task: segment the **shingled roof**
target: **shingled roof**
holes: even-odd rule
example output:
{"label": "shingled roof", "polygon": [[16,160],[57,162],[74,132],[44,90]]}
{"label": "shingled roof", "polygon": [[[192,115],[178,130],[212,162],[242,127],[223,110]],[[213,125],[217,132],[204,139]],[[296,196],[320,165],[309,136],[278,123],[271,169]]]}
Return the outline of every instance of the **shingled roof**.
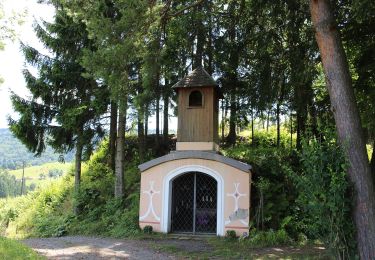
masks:
{"label": "shingled roof", "polygon": [[199,87],[214,86],[218,86],[218,85],[214,79],[205,71],[203,67],[199,67],[194,70],[188,75],[186,76],[174,85],[173,84],[172,88],[180,88]]}

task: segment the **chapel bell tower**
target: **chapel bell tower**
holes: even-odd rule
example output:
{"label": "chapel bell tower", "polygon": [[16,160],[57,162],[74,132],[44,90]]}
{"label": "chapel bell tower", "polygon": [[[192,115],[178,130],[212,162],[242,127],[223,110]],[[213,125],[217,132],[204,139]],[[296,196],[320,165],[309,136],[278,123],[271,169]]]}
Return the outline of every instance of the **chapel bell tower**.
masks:
{"label": "chapel bell tower", "polygon": [[222,96],[216,82],[202,67],[198,67],[185,77],[174,85],[173,88],[177,91],[178,97],[178,128],[176,150],[178,151],[189,150],[212,151],[218,151],[218,145],[219,141],[218,132],[218,101]]}

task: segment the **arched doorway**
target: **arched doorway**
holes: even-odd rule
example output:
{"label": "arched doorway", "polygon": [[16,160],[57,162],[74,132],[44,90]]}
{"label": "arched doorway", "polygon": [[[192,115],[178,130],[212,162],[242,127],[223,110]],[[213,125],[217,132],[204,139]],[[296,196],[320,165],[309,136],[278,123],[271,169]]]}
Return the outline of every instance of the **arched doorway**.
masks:
{"label": "arched doorway", "polygon": [[172,184],[171,225],[171,231],[178,233],[190,233],[194,234],[198,233],[203,234],[217,234],[217,205],[218,183],[214,178],[201,172],[187,172],[173,179]]}

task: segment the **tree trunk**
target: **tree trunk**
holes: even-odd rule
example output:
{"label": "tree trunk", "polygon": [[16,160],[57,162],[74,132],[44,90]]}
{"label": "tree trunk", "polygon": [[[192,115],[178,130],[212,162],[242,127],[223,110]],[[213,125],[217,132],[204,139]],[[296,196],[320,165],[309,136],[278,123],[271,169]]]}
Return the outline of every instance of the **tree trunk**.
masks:
{"label": "tree trunk", "polygon": [[283,77],[283,78],[280,82],[280,90],[278,96],[276,108],[276,112],[277,128],[277,147],[280,147],[280,143],[281,135],[280,131],[281,125],[280,112],[281,114],[281,107],[283,100],[284,96],[285,84],[285,77]]}
{"label": "tree trunk", "polygon": [[158,154],[160,149],[160,145],[159,141],[160,135],[160,87],[159,80],[160,74],[158,73],[157,72],[156,76],[154,84],[155,84],[155,93],[156,97],[155,112],[156,121],[155,130],[155,148],[156,154]]}
{"label": "tree trunk", "polygon": [[228,132],[227,140],[228,144],[233,145],[235,144],[236,140],[236,114],[237,110],[236,105],[236,101],[235,94],[233,93],[231,94],[230,109],[229,128],[229,134]]}
{"label": "tree trunk", "polygon": [[145,158],[145,144],[144,125],[144,114],[145,114],[142,107],[138,110],[138,118],[137,122],[138,134],[138,144],[139,158],[141,163],[143,163]]}
{"label": "tree trunk", "polygon": [[280,147],[280,102],[277,102],[276,108],[276,112],[277,128],[277,147]]}
{"label": "tree trunk", "polygon": [[157,94],[156,99],[156,103],[155,107],[156,111],[155,115],[156,119],[154,120],[156,121],[155,128],[156,126],[155,135],[155,150],[158,151],[159,149],[159,145],[160,127],[160,96],[161,95]]}
{"label": "tree trunk", "polygon": [[207,59],[208,57],[207,66],[207,71],[211,76],[213,73],[213,60],[214,62],[213,54],[213,32],[212,27],[213,29],[212,8],[212,1],[208,1],[207,16],[208,14],[208,31],[207,48],[206,53],[207,51]]}
{"label": "tree trunk", "polygon": [[303,108],[302,110],[301,107],[297,107],[296,116],[296,131],[297,135],[296,140],[296,148],[299,152],[302,148],[302,136],[305,132],[306,120],[306,118],[303,112]]}
{"label": "tree trunk", "polygon": [[147,140],[148,132],[148,126],[149,110],[149,106],[147,103],[145,106],[145,113],[144,126],[144,130],[145,140]]}
{"label": "tree trunk", "polygon": [[222,143],[224,143],[225,137],[225,104],[223,99],[221,102],[222,109],[221,107],[222,111],[221,129],[221,139]]}
{"label": "tree trunk", "polygon": [[110,121],[109,141],[109,166],[112,170],[114,173],[115,169],[116,147],[116,140],[117,126],[117,122],[118,110],[116,102],[112,101],[111,102]]}
{"label": "tree trunk", "polygon": [[263,110],[261,114],[262,118],[262,128],[264,131],[265,127],[265,123]]}
{"label": "tree trunk", "polygon": [[205,30],[203,23],[201,19],[202,5],[198,5],[196,8],[196,14],[198,14],[198,18],[195,23],[195,32],[197,40],[196,47],[196,52],[193,58],[193,69],[202,66],[203,54],[204,50],[205,34]]}
{"label": "tree trunk", "polygon": [[118,127],[116,143],[116,156],[115,179],[115,198],[123,198],[124,194],[124,181],[125,159],[125,139],[126,117],[126,97],[120,100],[119,112]]}
{"label": "tree trunk", "polygon": [[[230,16],[231,22],[228,28],[229,52],[229,61],[227,74],[228,79],[227,86],[229,90],[230,100],[230,109],[229,128],[229,132],[227,137],[227,141],[229,145],[234,145],[236,141],[237,107],[237,95],[238,79],[237,70],[239,66],[239,62],[238,43],[236,35],[236,25],[238,22],[238,16]],[[233,1],[228,4],[228,12],[234,14],[237,7],[237,1]]]}
{"label": "tree trunk", "polygon": [[266,127],[266,132],[270,131],[269,130],[269,126],[270,114],[270,110],[267,111]]}
{"label": "tree trunk", "polygon": [[[81,127],[78,132],[77,135],[76,147],[75,160],[75,172],[74,177],[75,175],[74,181],[75,179],[74,186],[74,190],[76,194],[78,194],[80,189],[81,175],[82,154],[83,148],[83,127]],[[74,209],[73,210],[76,216],[77,215],[78,215],[80,211],[78,205],[74,205]]]}
{"label": "tree trunk", "polygon": [[165,145],[168,145],[169,139],[169,99],[169,89],[166,88],[169,88],[169,81],[167,80],[166,79],[164,91],[164,97],[163,99],[164,103],[163,118],[164,119],[163,126],[163,141]]}
{"label": "tree trunk", "polygon": [[254,113],[252,108],[251,111],[251,145],[254,145]]}
{"label": "tree trunk", "polygon": [[292,151],[293,147],[293,120],[292,115],[293,117],[292,112],[292,110],[290,110],[290,148]]}
{"label": "tree trunk", "polygon": [[339,140],[348,159],[349,163],[348,171],[349,177],[353,183],[355,191],[354,218],[357,230],[358,251],[361,259],[375,259],[375,201],[374,184],[371,177],[371,172],[366,151],[364,136],[362,131],[359,113],[356,103],[347,61],[332,10],[329,4],[329,0],[310,0],[310,10],[315,31],[315,35],[319,48],[326,78],[326,82],[331,102]]}

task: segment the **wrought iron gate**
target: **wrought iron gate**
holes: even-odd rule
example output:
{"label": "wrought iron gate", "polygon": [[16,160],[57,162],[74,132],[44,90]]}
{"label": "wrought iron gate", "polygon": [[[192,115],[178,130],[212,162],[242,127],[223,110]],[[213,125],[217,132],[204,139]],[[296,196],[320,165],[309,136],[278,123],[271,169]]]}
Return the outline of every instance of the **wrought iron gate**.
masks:
{"label": "wrought iron gate", "polygon": [[171,226],[172,232],[187,233],[216,233],[217,213],[217,183],[215,179],[203,173],[197,172],[189,172],[173,180],[172,187],[172,203]]}

